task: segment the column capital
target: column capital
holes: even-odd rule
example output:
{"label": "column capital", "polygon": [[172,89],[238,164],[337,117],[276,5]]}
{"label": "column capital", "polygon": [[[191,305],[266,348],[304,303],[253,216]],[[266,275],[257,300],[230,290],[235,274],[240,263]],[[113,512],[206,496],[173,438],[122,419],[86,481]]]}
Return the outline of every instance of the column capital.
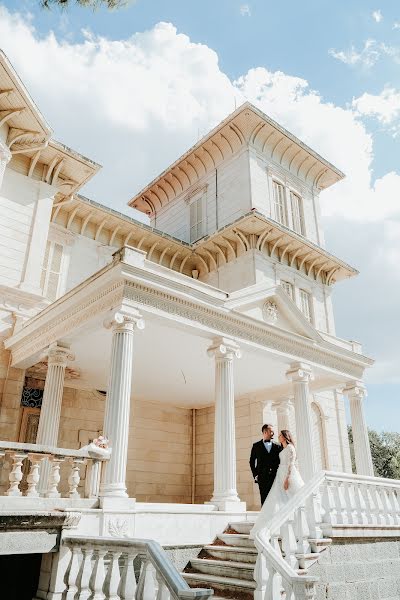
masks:
{"label": "column capital", "polygon": [[3,143],[0,140],[0,162],[3,162],[8,163],[10,160],[12,156],[11,152],[7,146]]}
{"label": "column capital", "polygon": [[75,357],[68,346],[62,346],[55,344],[49,347],[46,352],[45,356],[48,360],[48,366],[52,365],[67,366],[68,362],[75,360]]}
{"label": "column capital", "polygon": [[233,358],[241,358],[241,353],[239,345],[234,341],[227,338],[221,337],[214,339],[212,344],[207,350],[208,356],[217,358],[223,358],[233,360]]}
{"label": "column capital", "polygon": [[103,324],[106,329],[111,329],[115,332],[123,332],[132,333],[136,329],[142,330],[145,326],[145,322],[138,310],[130,310],[129,312],[121,310],[110,312]]}
{"label": "column capital", "polygon": [[291,364],[288,371],[285,373],[288,379],[294,382],[301,382],[308,383],[314,379],[311,367],[307,363],[297,362]]}
{"label": "column capital", "polygon": [[349,399],[357,398],[363,400],[367,395],[367,391],[365,385],[362,381],[349,381],[343,389],[343,393],[348,396]]}
{"label": "column capital", "polygon": [[283,412],[285,413],[290,411],[290,410],[293,405],[291,398],[286,398],[286,397],[275,401],[273,401],[272,406],[273,409],[278,412],[278,411]]}

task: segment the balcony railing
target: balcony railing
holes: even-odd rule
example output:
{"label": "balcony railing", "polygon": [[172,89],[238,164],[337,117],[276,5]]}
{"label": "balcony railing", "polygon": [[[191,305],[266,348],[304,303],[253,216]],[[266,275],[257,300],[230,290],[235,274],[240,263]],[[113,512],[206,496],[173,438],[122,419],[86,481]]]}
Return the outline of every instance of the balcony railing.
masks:
{"label": "balcony railing", "polygon": [[[35,498],[40,497],[53,499],[63,497],[71,499],[89,498],[94,499],[98,498],[102,464],[109,459],[110,451],[98,448],[92,444],[78,450],[30,444],[11,442],[0,442],[0,458],[3,462],[2,473],[2,496]],[[84,486],[81,481],[85,469]]]}

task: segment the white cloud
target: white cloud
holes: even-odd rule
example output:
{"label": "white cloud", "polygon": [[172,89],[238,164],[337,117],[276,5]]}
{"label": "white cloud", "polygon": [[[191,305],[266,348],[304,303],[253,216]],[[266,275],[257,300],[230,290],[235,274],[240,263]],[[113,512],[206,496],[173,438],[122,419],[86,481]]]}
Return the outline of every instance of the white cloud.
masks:
{"label": "white cloud", "polygon": [[373,21],[374,19],[376,23],[380,23],[383,19],[383,15],[381,11],[382,10],[376,10],[372,12],[372,15]]}
{"label": "white cloud", "polygon": [[392,29],[397,30],[395,29],[400,29],[400,22],[397,21],[393,23],[393,25]]}
{"label": "white cloud", "polygon": [[243,16],[251,17],[251,10],[249,5],[247,4],[242,4],[240,7],[240,14]]}
{"label": "white cloud", "polygon": [[352,104],[357,113],[363,116],[372,117],[376,118],[380,123],[388,128],[395,137],[400,133],[400,92],[391,87],[385,87],[380,94],[363,93],[359,98],[354,99]]}
{"label": "white cloud", "polygon": [[[87,33],[83,42],[75,43],[67,39],[58,39],[55,34],[39,35],[26,17],[0,7],[0,38],[2,46],[60,140],[104,165],[104,169],[83,192],[97,200],[121,210],[129,198],[197,140],[199,131],[205,132],[221,120],[245,98],[253,102],[345,172],[348,179],[325,191],[321,199],[323,212],[328,223],[337,223],[329,248],[351,262],[353,256],[358,257],[357,265],[364,274],[355,285],[367,306],[373,306],[374,298],[370,289],[379,281],[381,296],[390,296],[393,306],[377,316],[379,329],[369,347],[385,360],[386,345],[381,334],[383,324],[396,320],[400,296],[400,285],[391,290],[392,276],[375,263],[376,245],[370,236],[362,236],[366,228],[372,227],[384,229],[385,254],[396,261],[396,235],[384,227],[387,222],[397,222],[400,215],[400,175],[394,171],[372,181],[373,140],[361,118],[366,110],[365,98],[344,109],[325,100],[302,79],[262,68],[251,69],[234,83],[220,70],[216,53],[205,45],[194,43],[169,23],[160,23],[148,31],[137,33],[128,39],[112,40]],[[356,323],[365,331],[370,329],[371,313],[363,317],[357,309],[351,321],[346,321],[349,300],[347,295],[337,321],[348,324],[347,330],[339,333],[351,336]],[[400,363],[399,349],[396,345],[392,351]],[[390,108],[385,108],[386,119],[391,115]],[[346,223],[348,235],[341,235]],[[355,331],[354,337],[364,339]]]}
{"label": "white cloud", "polygon": [[347,50],[340,50],[330,49],[329,54],[334,58],[350,66],[360,65],[366,68],[372,67],[380,59],[382,52],[381,45],[372,39],[368,39],[364,44],[364,46],[361,50],[357,50],[353,45]]}

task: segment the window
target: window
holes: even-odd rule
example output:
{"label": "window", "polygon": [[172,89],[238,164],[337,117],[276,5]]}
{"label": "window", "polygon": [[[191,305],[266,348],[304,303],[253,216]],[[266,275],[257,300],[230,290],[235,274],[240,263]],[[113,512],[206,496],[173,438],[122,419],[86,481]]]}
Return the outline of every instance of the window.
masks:
{"label": "window", "polygon": [[293,284],[287,281],[280,280],[280,284],[283,289],[293,301],[294,298],[294,291]]}
{"label": "window", "polygon": [[202,195],[191,202],[190,207],[190,242],[195,242],[206,234],[206,218],[205,201],[205,197],[206,196]]}
{"label": "window", "polygon": [[287,225],[287,217],[285,203],[285,190],[284,186],[280,184],[273,180],[273,187],[274,209],[274,216],[275,220],[284,225]]}
{"label": "window", "polygon": [[301,289],[299,290],[300,298],[300,308],[307,320],[311,322],[312,320],[311,296],[307,291],[306,291]]}
{"label": "window", "polygon": [[48,241],[47,244],[43,264],[41,278],[41,288],[45,297],[54,301],[59,296],[60,280],[63,258],[63,245],[60,244],[53,241]]}
{"label": "window", "polygon": [[290,193],[291,204],[291,208],[293,228],[294,231],[302,235],[305,235],[305,231],[303,214],[302,205],[302,200],[300,196],[293,192]]}

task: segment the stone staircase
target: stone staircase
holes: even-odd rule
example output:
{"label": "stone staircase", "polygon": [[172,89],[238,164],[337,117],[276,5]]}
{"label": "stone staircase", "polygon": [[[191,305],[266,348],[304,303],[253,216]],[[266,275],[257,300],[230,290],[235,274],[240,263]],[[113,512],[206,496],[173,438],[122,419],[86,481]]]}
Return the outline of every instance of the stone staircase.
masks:
{"label": "stone staircase", "polygon": [[[212,544],[204,546],[196,559],[192,559],[186,566],[182,575],[191,587],[199,587],[212,588],[214,592],[214,599],[225,598],[237,600],[253,600],[256,586],[253,576],[254,569],[258,553],[253,541],[248,536],[253,523],[249,522],[236,522],[228,525],[224,532],[218,535]],[[311,566],[318,561],[319,555],[331,543],[331,539],[323,539],[319,540],[309,539],[310,552],[306,554],[297,554],[298,566],[297,572],[301,575],[307,574]],[[286,596],[282,594],[282,599]]]}

